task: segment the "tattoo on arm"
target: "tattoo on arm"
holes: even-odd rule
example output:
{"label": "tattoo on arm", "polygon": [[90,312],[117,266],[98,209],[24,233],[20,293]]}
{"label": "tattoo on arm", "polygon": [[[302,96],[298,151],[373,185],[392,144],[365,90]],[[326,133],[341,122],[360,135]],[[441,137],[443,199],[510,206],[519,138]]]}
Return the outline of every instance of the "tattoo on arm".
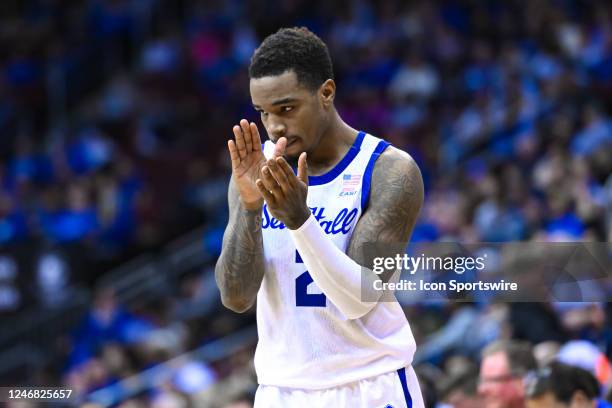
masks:
{"label": "tattoo on arm", "polygon": [[251,211],[243,209],[234,182],[230,181],[228,196],[230,214],[228,224],[224,233],[222,251],[215,268],[215,277],[221,292],[223,304],[234,311],[243,312],[249,309],[254,303],[264,275],[263,237],[261,228],[262,222],[261,210]]}
{"label": "tattoo on arm", "polygon": [[[367,268],[373,268],[373,257],[378,256],[395,256],[399,244],[406,246],[410,237],[423,203],[424,191],[422,177],[417,165],[409,155],[390,146],[381,155],[376,162],[373,173],[368,208],[359,220],[356,226],[349,245],[348,255],[358,263]],[[374,254],[370,251],[364,251],[364,245],[375,244],[377,248],[381,248],[383,253]],[[380,278],[385,282],[390,279],[393,273],[383,273]],[[386,248],[389,252],[385,253]]]}

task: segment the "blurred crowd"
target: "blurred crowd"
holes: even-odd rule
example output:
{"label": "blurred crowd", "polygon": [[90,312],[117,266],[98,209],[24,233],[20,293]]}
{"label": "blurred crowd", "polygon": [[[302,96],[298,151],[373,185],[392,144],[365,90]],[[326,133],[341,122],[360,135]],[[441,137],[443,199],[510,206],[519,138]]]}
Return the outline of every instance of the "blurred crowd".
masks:
{"label": "blurred crowd", "polygon": [[[305,25],[320,35],[330,48],[338,90],[336,105],[346,123],[388,140],[417,160],[426,182],[425,204],[412,241],[506,242],[511,241],[610,241],[612,237],[612,7],[606,1],[416,1],[284,1],[36,0],[25,3],[7,1],[0,31],[0,241],[2,248],[37,247],[67,250],[69,262],[80,259],[72,278],[89,283],[106,268],[142,251],[154,249],[179,233],[204,224],[203,249],[218,252],[226,219],[226,192],[229,169],[225,144],[235,123],[242,117],[259,122],[248,95],[248,58],[262,38],[282,26]],[[608,303],[558,304],[548,303],[409,305],[405,309],[420,347],[416,360],[429,401],[459,407],[476,407],[488,398],[480,363],[483,347],[500,338],[527,341],[543,368],[560,355],[562,362],[590,361],[586,368],[603,386],[610,381],[609,360],[612,356],[612,311]],[[143,310],[115,315],[121,326],[102,336],[118,307],[109,293],[97,297],[89,316],[66,344],[67,364],[60,372],[65,382],[86,393],[234,330],[205,317],[220,305],[204,307],[199,323],[182,327],[174,306],[151,309],[170,313],[163,317]],[[131,357],[131,345],[169,327],[163,338],[175,348]],[[241,369],[194,367],[204,386],[251,372],[248,363]],[[188,393],[172,390],[154,406],[189,407]],[[253,383],[235,388],[234,408],[247,407]],[[213,288],[208,268],[186,286]],[[519,372],[495,373],[502,385],[536,368],[532,365]],[[12,274],[0,274],[0,306],[7,292]],[[149,397],[124,403],[124,408],[154,401]],[[533,398],[556,393],[544,387]],[[228,321],[247,318],[223,314]]]}
{"label": "blurred crowd", "polygon": [[[48,368],[48,372],[62,372],[61,384],[73,390],[81,402],[103,403],[107,401],[115,406],[128,407],[159,407],[220,406],[241,398],[253,398],[256,382],[252,360],[256,338],[251,315],[237,317],[222,307],[211,269],[206,274],[192,273],[183,278],[176,291],[164,297],[152,299],[129,308],[119,302],[112,288],[101,288],[97,291],[90,311],[71,334],[61,339],[66,360],[53,362]],[[240,337],[238,349],[226,349],[227,335],[232,333]],[[41,382],[53,381],[53,377],[42,375]],[[223,344],[216,342],[220,337],[224,339]]]}

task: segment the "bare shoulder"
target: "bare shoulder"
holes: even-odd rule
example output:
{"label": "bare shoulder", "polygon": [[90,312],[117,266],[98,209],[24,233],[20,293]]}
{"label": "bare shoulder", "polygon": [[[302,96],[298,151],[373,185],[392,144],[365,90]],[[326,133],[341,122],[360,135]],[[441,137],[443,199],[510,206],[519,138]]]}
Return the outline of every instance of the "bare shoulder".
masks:
{"label": "bare shoulder", "polygon": [[371,265],[372,261],[361,248],[367,243],[403,243],[408,242],[420,211],[423,203],[424,192],[423,183],[420,171],[416,163],[408,153],[389,145],[378,158],[375,163],[372,176],[367,208],[359,220],[352,235],[349,247],[348,254],[361,265]]}
{"label": "bare shoulder", "polygon": [[388,146],[375,162],[372,177],[372,184],[369,202],[369,207],[390,206],[394,207],[398,206],[415,211],[414,207],[418,207],[417,212],[420,208],[423,200],[424,192],[422,176],[417,164],[414,160],[408,153],[393,146]]}
{"label": "bare shoulder", "polygon": [[378,159],[375,161],[374,172],[380,172],[381,169],[387,170],[391,170],[408,173],[417,173],[420,177],[420,170],[411,155],[404,151],[393,146],[388,146],[380,155]]}

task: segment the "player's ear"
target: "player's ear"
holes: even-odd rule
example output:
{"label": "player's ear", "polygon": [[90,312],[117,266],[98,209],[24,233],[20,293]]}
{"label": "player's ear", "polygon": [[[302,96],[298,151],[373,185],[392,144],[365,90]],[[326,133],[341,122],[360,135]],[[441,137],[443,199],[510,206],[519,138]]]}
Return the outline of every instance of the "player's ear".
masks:
{"label": "player's ear", "polygon": [[336,86],[334,80],[328,79],[323,83],[319,89],[319,94],[320,100],[324,108],[328,108],[332,106],[334,99],[336,90]]}

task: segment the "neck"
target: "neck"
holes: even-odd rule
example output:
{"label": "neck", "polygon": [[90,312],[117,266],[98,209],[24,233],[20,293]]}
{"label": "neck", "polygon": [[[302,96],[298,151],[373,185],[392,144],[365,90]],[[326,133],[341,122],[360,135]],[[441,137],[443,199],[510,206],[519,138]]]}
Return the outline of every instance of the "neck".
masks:
{"label": "neck", "polygon": [[318,144],[308,155],[307,161],[310,175],[319,175],[326,172],[341,160],[351,147],[356,138],[358,131],[352,128],[343,121],[335,109],[331,122],[322,134]]}

